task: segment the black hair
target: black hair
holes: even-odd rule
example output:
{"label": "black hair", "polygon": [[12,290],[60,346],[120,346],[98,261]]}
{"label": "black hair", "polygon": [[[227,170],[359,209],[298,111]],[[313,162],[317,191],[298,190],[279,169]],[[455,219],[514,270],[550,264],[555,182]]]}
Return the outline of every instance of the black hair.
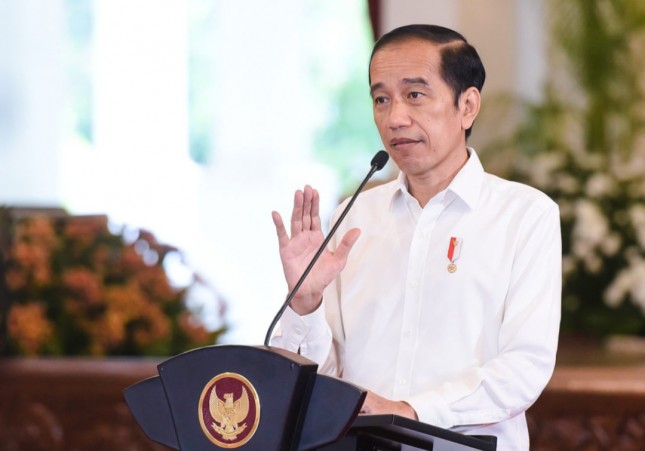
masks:
{"label": "black hair", "polygon": [[[440,46],[441,63],[440,74],[444,81],[449,85],[453,92],[455,106],[457,106],[461,94],[470,87],[474,87],[482,91],[486,75],[484,66],[475,48],[467,42],[464,36],[457,32],[448,28],[436,25],[418,24],[413,24],[397,28],[383,35],[374,45],[370,59],[370,64],[376,52],[389,44],[398,43],[414,39],[426,40]],[[466,138],[470,136],[472,126],[466,132]]]}

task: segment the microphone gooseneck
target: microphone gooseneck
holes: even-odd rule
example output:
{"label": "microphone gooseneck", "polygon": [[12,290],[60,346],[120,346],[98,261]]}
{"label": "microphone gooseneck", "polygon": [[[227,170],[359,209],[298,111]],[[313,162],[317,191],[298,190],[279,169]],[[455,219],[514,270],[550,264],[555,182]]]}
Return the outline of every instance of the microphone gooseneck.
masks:
{"label": "microphone gooseneck", "polygon": [[380,149],[375,155],[371,161],[371,166],[370,170],[362,182],[359,186],[318,250],[310,262],[293,289],[289,294],[278,312],[274,318],[267,332],[264,343],[265,346],[269,346],[270,339],[274,329],[286,309],[320,256],[326,248],[328,244],[351,207],[359,194],[374,173],[382,169],[386,164],[389,158],[388,152]]}

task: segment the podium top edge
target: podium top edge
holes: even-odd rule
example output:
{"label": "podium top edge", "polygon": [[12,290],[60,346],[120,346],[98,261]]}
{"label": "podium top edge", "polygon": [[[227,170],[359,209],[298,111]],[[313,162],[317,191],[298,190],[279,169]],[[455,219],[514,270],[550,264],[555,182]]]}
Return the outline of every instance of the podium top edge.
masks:
{"label": "podium top edge", "polygon": [[159,363],[158,368],[159,369],[170,360],[172,360],[178,357],[186,357],[195,353],[210,352],[216,352],[224,350],[233,350],[237,352],[258,352],[268,354],[272,354],[291,361],[300,366],[313,366],[318,367],[317,363],[301,355],[281,348],[261,345],[255,346],[232,344],[216,344],[192,349],[177,355],[163,362]]}

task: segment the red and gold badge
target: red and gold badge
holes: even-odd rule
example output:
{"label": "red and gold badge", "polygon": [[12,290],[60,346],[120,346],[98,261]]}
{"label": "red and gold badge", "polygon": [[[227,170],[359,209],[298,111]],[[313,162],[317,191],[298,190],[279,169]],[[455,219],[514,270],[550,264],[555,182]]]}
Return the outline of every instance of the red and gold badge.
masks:
{"label": "red and gold badge", "polygon": [[253,436],[258,426],[260,418],[260,405],[257,393],[252,384],[242,375],[227,372],[220,374],[209,381],[203,389],[200,397],[198,413],[200,424],[205,435],[216,445],[223,448],[237,448],[247,443]]}
{"label": "red and gold badge", "polygon": [[460,255],[461,248],[463,240],[457,237],[451,237],[450,239],[448,251],[447,256],[450,262],[448,266],[448,272],[452,273],[456,272],[457,268],[456,262]]}

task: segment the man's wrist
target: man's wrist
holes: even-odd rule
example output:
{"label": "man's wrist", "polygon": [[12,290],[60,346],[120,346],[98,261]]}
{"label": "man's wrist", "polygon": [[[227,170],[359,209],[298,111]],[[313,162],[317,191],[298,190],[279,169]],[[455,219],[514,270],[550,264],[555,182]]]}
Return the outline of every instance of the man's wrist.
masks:
{"label": "man's wrist", "polygon": [[311,314],[319,308],[322,303],[322,296],[318,297],[318,302],[309,301],[305,301],[299,300],[295,302],[292,300],[290,306],[294,312],[301,316],[305,316]]}

